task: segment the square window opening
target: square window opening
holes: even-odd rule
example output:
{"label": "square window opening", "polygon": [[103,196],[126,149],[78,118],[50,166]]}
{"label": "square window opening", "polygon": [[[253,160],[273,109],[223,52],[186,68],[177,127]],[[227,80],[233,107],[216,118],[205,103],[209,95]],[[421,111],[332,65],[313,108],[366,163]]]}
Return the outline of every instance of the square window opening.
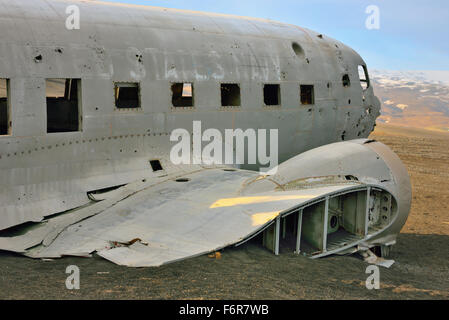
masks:
{"label": "square window opening", "polygon": [[194,106],[193,95],[193,84],[191,83],[174,83],[171,88],[172,92],[172,105],[175,107],[192,107]]}
{"label": "square window opening", "polygon": [[0,135],[9,135],[10,133],[11,128],[9,100],[9,80],[7,79],[0,79]]}
{"label": "square window opening", "polygon": [[139,83],[114,83],[115,99],[115,105],[117,109],[141,109],[140,100],[140,87]]}
{"label": "square window opening", "polygon": [[46,79],[46,93],[47,115],[47,133],[75,132],[80,131],[81,115],[80,100],[81,102],[80,79]]}
{"label": "square window opening", "polygon": [[264,101],[265,105],[270,106],[278,106],[281,104],[280,101],[280,85],[278,84],[266,84],[264,87]]}
{"label": "square window opening", "polygon": [[314,86],[312,85],[301,85],[300,88],[301,104],[304,105],[312,105],[315,103],[314,92]]}
{"label": "square window opening", "polygon": [[152,160],[151,159],[150,164],[153,170],[154,171],[152,172],[163,171],[163,168],[161,162],[160,164],[160,160]]}
{"label": "square window opening", "polygon": [[237,84],[221,84],[221,105],[225,107],[237,107],[241,105],[241,101],[240,86]]}

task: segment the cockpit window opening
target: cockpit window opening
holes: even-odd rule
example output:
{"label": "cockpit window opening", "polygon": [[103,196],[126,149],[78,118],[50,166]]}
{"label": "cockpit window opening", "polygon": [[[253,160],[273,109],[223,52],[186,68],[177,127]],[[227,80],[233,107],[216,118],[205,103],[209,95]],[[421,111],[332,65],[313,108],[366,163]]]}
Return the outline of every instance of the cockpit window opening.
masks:
{"label": "cockpit window opening", "polygon": [[140,83],[122,82],[114,82],[115,101],[115,105],[117,109],[141,109],[140,98]]}
{"label": "cockpit window opening", "polygon": [[81,91],[80,89],[81,79],[55,79],[46,79],[46,92],[47,114],[47,133],[74,132],[81,131],[81,109],[80,105],[81,97]]}
{"label": "cockpit window opening", "polygon": [[359,77],[362,88],[364,90],[368,89],[370,85],[370,82],[367,69],[368,68],[364,65],[359,65],[358,68]]}
{"label": "cockpit window opening", "polygon": [[281,105],[280,85],[278,84],[265,84],[264,87],[264,102],[266,106],[277,106]]}
{"label": "cockpit window opening", "polygon": [[350,78],[348,74],[344,74],[342,78],[342,81],[343,87],[350,87],[351,83]]}
{"label": "cockpit window opening", "polygon": [[221,105],[224,107],[237,107],[241,106],[241,99],[240,86],[237,84],[231,84],[227,83],[229,84],[221,84]]}
{"label": "cockpit window opening", "polygon": [[0,81],[0,135],[10,135],[11,133],[10,107],[9,103],[11,102],[9,98],[10,94],[9,85],[9,80],[2,78]]}
{"label": "cockpit window opening", "polygon": [[193,83],[173,83],[171,88],[172,92],[172,105],[175,107],[193,107],[194,105],[194,94]]}
{"label": "cockpit window opening", "polygon": [[312,105],[315,103],[314,90],[314,85],[300,85],[300,92],[301,104],[304,105]]}

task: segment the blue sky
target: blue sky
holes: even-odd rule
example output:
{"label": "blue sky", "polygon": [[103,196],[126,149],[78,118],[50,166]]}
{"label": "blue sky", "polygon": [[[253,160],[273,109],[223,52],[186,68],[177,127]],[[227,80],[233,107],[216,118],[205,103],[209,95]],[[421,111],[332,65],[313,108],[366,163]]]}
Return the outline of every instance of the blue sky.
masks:
{"label": "blue sky", "polygon": [[[403,1],[399,0],[267,0],[127,0],[107,0],[105,1],[138,4],[232,14],[255,17],[266,18],[298,25],[309,28],[337,39],[349,45],[362,55],[370,68],[396,70],[449,70],[449,0],[430,0],[426,1],[412,0]],[[365,26],[365,22],[368,16],[365,12],[368,5],[377,5],[380,10],[380,30],[368,30]]]}

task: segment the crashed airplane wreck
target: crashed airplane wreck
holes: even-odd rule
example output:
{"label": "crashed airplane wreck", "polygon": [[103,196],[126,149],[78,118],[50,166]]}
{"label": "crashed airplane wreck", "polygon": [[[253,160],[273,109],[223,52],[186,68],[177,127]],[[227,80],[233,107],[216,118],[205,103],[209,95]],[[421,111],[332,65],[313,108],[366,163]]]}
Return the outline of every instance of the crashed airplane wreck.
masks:
{"label": "crashed airplane wreck", "polygon": [[[0,35],[0,248],[34,258],[51,258],[98,255],[117,264],[132,267],[153,267],[239,245],[255,238],[276,255],[281,246],[313,258],[373,249],[386,257],[407,219],[411,203],[411,187],[408,173],[399,158],[382,143],[367,139],[379,114],[380,102],[374,95],[365,62],[355,51],[335,40],[310,30],[269,20],[178,10],[97,2],[53,0],[0,0],[0,23],[5,32]],[[274,175],[260,175],[257,166],[175,165],[170,159],[171,133],[180,127],[192,131],[192,121],[201,121],[205,129],[279,129],[279,165]],[[74,4],[80,11],[80,28],[66,28],[67,7]]]}

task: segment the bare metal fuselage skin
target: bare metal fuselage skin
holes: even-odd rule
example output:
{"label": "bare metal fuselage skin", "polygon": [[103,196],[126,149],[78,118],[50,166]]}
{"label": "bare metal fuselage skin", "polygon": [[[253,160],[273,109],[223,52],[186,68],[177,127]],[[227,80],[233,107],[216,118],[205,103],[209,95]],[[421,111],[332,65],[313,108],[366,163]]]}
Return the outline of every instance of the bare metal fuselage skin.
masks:
{"label": "bare metal fuselage skin", "polygon": [[[364,91],[359,80],[358,66],[366,64],[357,53],[340,42],[299,27],[266,20],[159,8],[90,2],[79,2],[81,25],[80,30],[67,30],[66,25],[66,8],[73,1],[18,1],[0,0],[0,25],[6,32],[0,33],[0,78],[9,79],[9,135],[0,136],[0,230],[31,221],[37,222],[50,215],[89,204],[88,192],[125,184],[142,179],[156,179],[163,175],[179,175],[197,169],[171,164],[169,157],[171,146],[170,133],[177,128],[192,130],[192,121],[202,121],[203,129],[279,129],[279,161],[283,162],[309,150],[344,140],[367,138],[374,128],[380,105],[370,86]],[[46,82],[50,78],[80,79],[80,132],[47,133]],[[141,108],[136,110],[120,110],[115,107],[114,82],[140,84]],[[171,83],[188,82],[194,84],[194,108],[172,107]],[[241,87],[241,107],[221,107],[220,88],[221,83],[236,83]],[[263,98],[263,84],[280,84],[281,104],[275,107],[265,106]],[[314,85],[314,104],[301,105],[299,85]],[[400,221],[393,229],[396,234],[402,226],[408,214],[409,200],[404,199]],[[159,159],[165,170],[153,172],[149,160]],[[401,202],[401,190],[392,188],[393,195]],[[293,42],[301,45],[303,52],[294,52]],[[351,82],[349,86],[341,79],[347,74]]]}

